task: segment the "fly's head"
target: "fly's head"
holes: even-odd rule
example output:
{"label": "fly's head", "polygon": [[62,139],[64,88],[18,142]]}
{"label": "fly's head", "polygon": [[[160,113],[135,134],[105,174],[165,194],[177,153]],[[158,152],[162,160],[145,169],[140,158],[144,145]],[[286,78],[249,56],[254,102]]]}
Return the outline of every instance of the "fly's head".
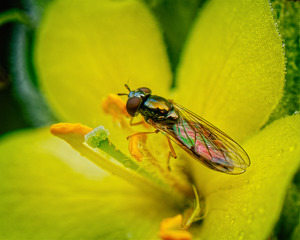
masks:
{"label": "fly's head", "polygon": [[[151,95],[151,91],[149,88],[143,87],[139,88],[135,90],[131,91],[129,87],[125,83],[125,86],[128,90],[129,91],[128,98],[126,105],[126,109],[129,115],[133,117],[137,116],[139,112],[139,108],[143,101]],[[117,95],[126,95],[128,94],[121,93]]]}

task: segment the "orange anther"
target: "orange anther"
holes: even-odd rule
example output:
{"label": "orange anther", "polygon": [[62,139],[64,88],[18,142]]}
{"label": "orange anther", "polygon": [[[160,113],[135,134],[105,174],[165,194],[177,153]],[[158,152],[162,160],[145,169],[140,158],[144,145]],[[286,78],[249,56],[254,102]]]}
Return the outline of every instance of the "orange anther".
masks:
{"label": "orange anther", "polygon": [[102,102],[102,107],[105,113],[110,114],[114,117],[117,118],[118,118],[123,115],[124,116],[129,117],[129,115],[127,112],[126,107],[126,103],[118,96],[114,94],[109,94],[106,99]]}
{"label": "orange anther", "polygon": [[183,218],[181,214],[178,215],[170,218],[168,218],[164,219],[161,223],[160,228],[159,235],[161,239],[166,240],[191,240],[192,238],[192,234],[185,230],[182,230],[182,222]]}
{"label": "orange anther", "polygon": [[129,151],[134,158],[138,161],[141,162],[145,156],[143,152],[144,150],[145,152],[144,146],[146,146],[146,142],[147,138],[146,134],[137,134],[139,135],[134,135],[129,137]]}
{"label": "orange anther", "polygon": [[50,127],[50,131],[53,135],[70,134],[78,134],[83,136],[93,130],[92,128],[86,126],[79,123],[73,123],[75,124],[69,123],[57,123],[59,124],[55,124]]}

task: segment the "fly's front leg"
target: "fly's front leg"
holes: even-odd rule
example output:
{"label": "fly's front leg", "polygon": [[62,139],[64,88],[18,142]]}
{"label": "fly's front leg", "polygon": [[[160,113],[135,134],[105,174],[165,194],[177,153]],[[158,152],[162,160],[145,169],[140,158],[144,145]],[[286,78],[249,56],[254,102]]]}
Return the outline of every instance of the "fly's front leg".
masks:
{"label": "fly's front leg", "polygon": [[170,150],[167,161],[167,166],[169,171],[171,171],[170,165],[170,161],[171,157],[175,158],[176,160],[177,156],[176,153],[172,145],[171,141],[169,137],[167,137],[168,145],[169,143]]}
{"label": "fly's front leg", "polygon": [[143,125],[144,125],[145,128],[149,128],[151,126],[144,120],[142,120],[136,123],[133,123],[133,121],[134,117],[132,117],[129,124],[131,125],[129,126]]}
{"label": "fly's front leg", "polygon": [[132,137],[137,135],[144,134],[148,134],[157,133],[160,131],[158,129],[153,132],[139,132],[132,134],[127,137],[127,140]]}
{"label": "fly's front leg", "polygon": [[144,123],[144,121],[143,120],[139,122],[135,123],[133,123],[133,121],[134,117],[132,117],[130,121],[130,126],[134,126],[139,125]]}

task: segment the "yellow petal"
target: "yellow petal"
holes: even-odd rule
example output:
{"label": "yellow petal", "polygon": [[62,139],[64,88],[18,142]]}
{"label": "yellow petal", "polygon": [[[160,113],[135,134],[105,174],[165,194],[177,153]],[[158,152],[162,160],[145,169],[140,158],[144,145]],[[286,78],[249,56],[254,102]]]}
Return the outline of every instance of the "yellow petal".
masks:
{"label": "yellow petal", "polygon": [[280,99],[283,91],[284,81],[284,59],[281,40],[275,26],[269,2],[265,0],[248,0],[244,1],[236,0],[227,1],[213,0],[208,2],[200,13],[186,47],[178,73],[179,91],[178,101],[223,130],[235,139],[240,140],[259,129],[266,121]]}
{"label": "yellow petal", "polygon": [[267,239],[275,223],[279,216],[284,199],[287,187],[299,166],[300,154],[300,146],[299,142],[300,136],[300,114],[293,116],[284,118],[273,123],[247,142],[244,146],[252,161],[251,165],[244,174],[236,176],[227,175],[203,169],[201,172],[194,173],[200,190],[204,195],[208,208],[208,213],[203,222],[203,225],[199,233],[203,239]]}
{"label": "yellow petal", "polygon": [[128,92],[123,85],[128,82],[131,89],[144,86],[157,89],[157,93],[164,95],[171,82],[171,74],[162,37],[153,16],[141,1],[132,0],[118,1],[85,1],[57,0],[50,4],[41,23],[37,36],[35,50],[35,63],[41,86],[49,102],[57,114],[66,122],[79,122],[94,127],[107,122],[111,120],[111,116],[105,118],[101,109],[101,101],[111,93]]}
{"label": "yellow petal", "polygon": [[91,162],[81,156],[61,140],[50,136],[49,129],[19,132],[1,139],[0,144],[0,190],[1,194],[0,203],[0,218],[1,224],[0,239],[28,239],[32,240],[51,239],[119,239],[129,238],[134,240],[145,239],[158,239],[157,234],[162,219],[177,214],[170,207],[165,199],[158,201],[143,193],[120,179],[108,176]]}

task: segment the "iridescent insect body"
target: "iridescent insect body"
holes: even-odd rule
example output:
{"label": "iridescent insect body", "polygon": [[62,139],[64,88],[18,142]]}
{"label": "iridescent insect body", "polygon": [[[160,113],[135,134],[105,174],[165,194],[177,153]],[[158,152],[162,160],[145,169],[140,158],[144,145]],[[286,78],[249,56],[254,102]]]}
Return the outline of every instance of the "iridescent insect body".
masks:
{"label": "iridescent insect body", "polygon": [[128,95],[126,106],[127,111],[130,116],[135,117],[140,114],[144,117],[145,121],[154,127],[158,131],[163,133],[181,147],[191,156],[206,166],[214,170],[230,174],[238,174],[243,173],[250,164],[250,160],[244,149],[227,135],[204,119],[198,116],[189,110],[172,101],[159,96],[153,95],[149,88],[144,87],[131,91],[127,85],[124,86],[129,90],[129,94],[122,93],[118,95]]}

